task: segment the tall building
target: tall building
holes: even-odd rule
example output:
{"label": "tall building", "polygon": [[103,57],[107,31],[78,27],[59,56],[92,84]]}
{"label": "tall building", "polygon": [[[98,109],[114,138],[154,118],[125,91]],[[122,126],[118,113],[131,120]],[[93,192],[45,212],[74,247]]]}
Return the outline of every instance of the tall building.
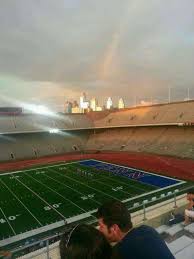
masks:
{"label": "tall building", "polygon": [[77,105],[77,107],[72,107],[72,113],[81,113],[80,109]]}
{"label": "tall building", "polygon": [[111,97],[108,97],[106,104],[106,108],[109,109],[113,108],[113,103]]}
{"label": "tall building", "polygon": [[78,107],[79,107],[78,103],[75,99],[72,104],[72,106],[73,108]]}
{"label": "tall building", "polygon": [[89,109],[89,103],[90,102],[86,101],[86,95],[84,92],[80,98],[80,111],[84,113],[85,111]]}
{"label": "tall building", "polygon": [[84,109],[84,104],[86,101],[86,95],[84,92],[81,97],[80,95],[80,108],[83,109]]}
{"label": "tall building", "polygon": [[123,99],[124,98],[120,98],[118,102],[118,108],[120,109],[124,109],[125,107],[125,105]]}
{"label": "tall building", "polygon": [[96,107],[96,111],[102,111],[103,110],[102,107],[98,106]]}
{"label": "tall building", "polygon": [[72,113],[72,103],[68,101],[65,103],[65,113]]}
{"label": "tall building", "polygon": [[75,99],[72,104],[72,113],[80,113],[80,111],[81,113],[80,108],[77,101]]}
{"label": "tall building", "polygon": [[92,98],[90,102],[90,107],[92,111],[96,111],[97,109],[97,102],[96,98]]}

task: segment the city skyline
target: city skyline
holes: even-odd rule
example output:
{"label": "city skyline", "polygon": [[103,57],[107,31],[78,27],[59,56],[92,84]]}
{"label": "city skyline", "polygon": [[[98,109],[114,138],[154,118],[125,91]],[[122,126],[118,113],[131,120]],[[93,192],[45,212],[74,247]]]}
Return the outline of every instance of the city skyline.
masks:
{"label": "city skyline", "polygon": [[66,101],[65,105],[64,106],[64,112],[67,113],[82,113],[92,111],[99,112],[99,111],[115,109],[120,109],[127,108],[123,99],[124,98],[119,98],[116,103],[113,102],[111,97],[109,96],[102,105],[99,105],[98,98],[96,97],[91,97],[93,98],[89,99],[86,93],[84,92],[79,98],[79,102],[76,100],[70,101]]}
{"label": "city skyline", "polygon": [[148,2],[141,0],[125,0],[121,1],[111,0],[104,1],[78,0],[59,0],[55,2],[48,0],[26,2],[22,0],[18,2],[8,0],[0,2],[0,33],[1,37],[0,48],[0,105],[8,104],[17,105],[25,102],[45,105],[55,109],[61,108],[67,100],[78,99],[82,92],[87,92],[88,97],[99,96],[98,101],[101,106],[110,95],[115,103],[118,98],[125,97],[126,106],[134,105],[135,101],[147,102],[154,100],[160,102],[168,102],[170,88],[172,101],[183,100],[187,98],[189,89],[190,98],[194,100],[194,79],[193,75],[194,59],[194,2],[190,0],[182,1],[152,0]]}

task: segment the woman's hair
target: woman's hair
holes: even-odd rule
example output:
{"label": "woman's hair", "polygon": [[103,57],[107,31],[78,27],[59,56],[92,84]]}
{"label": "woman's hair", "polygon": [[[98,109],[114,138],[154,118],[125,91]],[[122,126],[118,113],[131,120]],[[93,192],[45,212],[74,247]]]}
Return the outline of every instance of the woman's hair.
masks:
{"label": "woman's hair", "polygon": [[99,259],[103,258],[104,259],[110,259],[112,254],[112,249],[110,245],[102,233],[90,225],[82,224],[83,225],[79,225],[73,229],[68,239],[68,240],[63,236],[60,242],[60,249],[61,259]]}

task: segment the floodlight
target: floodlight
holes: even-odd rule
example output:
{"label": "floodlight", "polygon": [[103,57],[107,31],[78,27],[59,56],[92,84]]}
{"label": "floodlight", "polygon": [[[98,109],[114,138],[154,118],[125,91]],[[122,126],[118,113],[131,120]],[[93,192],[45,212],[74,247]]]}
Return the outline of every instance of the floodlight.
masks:
{"label": "floodlight", "polygon": [[50,128],[49,133],[54,134],[55,134],[59,133],[59,129],[51,129]]}

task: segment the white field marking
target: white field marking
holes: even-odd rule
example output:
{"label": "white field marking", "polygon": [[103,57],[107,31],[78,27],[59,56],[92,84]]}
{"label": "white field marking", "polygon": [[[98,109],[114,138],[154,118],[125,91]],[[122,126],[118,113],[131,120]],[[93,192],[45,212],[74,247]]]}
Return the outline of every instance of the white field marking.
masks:
{"label": "white field marking", "polygon": [[[106,183],[102,183],[98,180],[92,180],[92,182],[96,182],[102,185],[110,187],[112,191],[112,188],[117,188],[113,186]],[[129,196],[131,196],[129,192],[121,190],[118,190],[118,191],[128,195]]]}
{"label": "white field marking", "polygon": [[63,214],[62,214],[54,208],[51,206],[53,205],[51,205],[40,196],[38,194],[28,187],[28,186],[18,179],[15,179],[21,184],[31,192],[35,195],[41,200],[45,203],[50,207],[58,214],[65,220],[66,220],[66,219]]}
{"label": "white field marking", "polygon": [[[114,172],[108,171],[105,169],[107,168],[103,169],[104,168],[100,169],[92,166],[82,165],[96,170],[107,172],[112,174],[113,176],[114,174]],[[123,177],[125,179],[126,179],[126,178],[132,182],[133,182],[141,184],[141,182],[131,178],[124,177],[125,176],[121,176],[119,177]],[[148,190],[142,187],[141,188],[139,187],[131,186],[130,184],[130,187],[138,189],[142,191],[142,190],[146,191]],[[89,160],[83,160],[86,161],[90,161],[94,160],[99,162],[102,163],[106,164],[107,163],[102,161],[98,160],[100,161],[93,159]],[[151,187],[156,187],[155,185],[147,184],[148,185],[153,186]],[[99,180],[102,178],[109,178],[107,177],[101,176],[101,178]],[[112,165],[116,165],[117,164],[110,164]],[[132,169],[135,170],[139,170],[137,169]],[[116,181],[115,178],[114,181]],[[119,168],[119,165],[117,165],[118,166]],[[113,180],[112,177],[111,179]],[[126,182],[125,184],[127,185]],[[83,162],[82,160],[81,162]],[[120,175],[116,175],[118,176]],[[92,179],[91,181],[93,181]],[[95,182],[95,179],[94,180]]]}
{"label": "white field marking", "polygon": [[15,236],[16,234],[16,233],[9,221],[2,209],[0,206],[0,211],[1,211],[6,221],[14,234]]}
{"label": "white field marking", "polygon": [[[175,187],[183,184],[187,182],[186,181],[174,179],[176,180],[178,181],[178,183],[173,185],[162,188],[146,193],[136,196],[135,197],[123,200],[123,202],[126,202],[134,200],[144,196],[147,196],[151,194],[154,194],[167,189],[172,189],[170,188]],[[90,159],[88,160],[83,160],[86,161],[90,161],[94,160],[98,162],[105,163],[107,163],[99,160],[94,159]],[[135,168],[133,168],[122,166],[115,164],[113,165],[115,165],[126,168],[133,169]],[[158,176],[159,175],[152,173],[148,173],[151,174]],[[173,178],[168,177],[164,176],[166,178],[173,179]],[[146,171],[140,170],[143,172],[147,173]],[[163,177],[162,175],[161,177]]]}
{"label": "white field marking", "polygon": [[[144,188],[142,188],[134,186],[130,183],[126,183],[119,180],[117,180],[113,178],[110,179],[108,176],[102,176],[102,178],[109,179],[111,180],[109,181],[113,181],[119,184],[121,184],[125,185],[129,188],[138,189],[141,191],[148,191]],[[125,179],[124,176],[123,178]],[[129,180],[131,180],[130,178]]]}
{"label": "white field marking", "polygon": [[[102,175],[101,174],[100,179],[97,179],[91,180],[91,182],[96,181],[100,181],[102,179],[109,179],[111,181],[115,181],[113,182],[124,184],[128,187],[142,191],[147,191],[147,189],[146,189],[142,187],[142,188],[131,185],[130,183],[130,186],[128,182],[128,184],[126,183],[122,183],[124,182],[111,178],[110,178],[107,176]],[[98,170],[102,170],[103,169],[99,169],[91,166],[92,169]],[[127,179],[133,181],[136,183],[138,182],[132,179]],[[122,178],[125,179],[125,177]],[[112,172],[111,173],[114,175]],[[105,169],[104,171],[106,171]],[[155,185],[154,187],[156,187]],[[124,190],[123,192],[125,192]]]}
{"label": "white field marking", "polygon": [[50,187],[40,181],[29,175],[25,173],[24,174],[31,178],[35,181],[39,183],[49,189],[53,192],[60,196],[61,197],[65,200],[71,203],[78,208],[83,211],[86,212],[85,210],[75,203],[70,200],[71,199],[66,198],[62,195],[56,191],[54,190]]}
{"label": "white field marking", "polygon": [[27,169],[16,171],[9,172],[3,173],[0,174],[0,176],[14,174],[25,172],[32,171],[36,171],[36,170],[49,168],[62,166],[70,164],[78,163],[84,161],[90,161],[94,159],[88,159],[86,160],[80,160],[74,161],[67,163],[64,162],[56,165],[44,166],[35,168]]}
{"label": "white field marking", "polygon": [[160,192],[164,190],[171,189],[173,187],[174,187],[184,184],[181,182],[176,184],[175,184],[171,186],[169,186],[159,189],[146,193],[139,195],[129,199],[124,200],[123,202],[125,202],[140,198],[140,197],[147,196],[151,194],[156,194],[154,193],[158,194],[156,193]]}
{"label": "white field marking", "polygon": [[8,184],[6,184],[0,179],[1,182],[9,191],[19,202],[19,203],[23,204],[22,205],[30,214],[38,223],[40,226],[44,226],[42,224],[34,215],[26,206],[18,197],[7,185]]}
{"label": "white field marking", "polygon": [[115,199],[121,201],[115,197],[113,197],[113,196],[106,193],[100,190],[94,188],[88,185],[87,185],[80,181],[74,179],[70,177],[60,173],[60,172],[57,171],[55,172],[61,175],[66,178],[71,179],[71,180],[83,185],[87,187],[88,188],[95,190],[97,192],[103,193],[103,195],[111,197],[111,199]]}
{"label": "white field marking", "polygon": [[[93,166],[88,166],[90,167],[100,171],[104,171],[105,172],[113,174],[112,175],[116,174],[118,173],[116,173],[113,171],[111,171],[111,167],[107,168],[100,168]],[[126,174],[126,176],[122,175],[124,176],[117,174],[119,175],[116,176],[120,176],[128,179],[129,180],[134,182],[137,183],[137,182],[141,184],[142,182],[137,180],[133,178],[128,177]],[[158,187],[149,183],[142,183],[153,187]],[[146,189],[142,188],[140,189],[143,190],[147,191]],[[107,163],[104,162],[100,162],[105,164]],[[138,169],[131,169],[134,170],[140,170]],[[118,165],[117,165],[118,167],[120,166]],[[113,165],[115,164],[110,164]],[[130,173],[133,174],[135,173]],[[149,176],[151,175],[146,175]]]}
{"label": "white field marking", "polygon": [[153,175],[158,177],[165,178],[177,181],[178,182],[180,182],[185,183],[186,181],[175,179],[167,176],[161,175],[154,173],[148,172],[141,169],[134,168],[120,165],[113,163],[106,162],[95,159],[91,159],[91,160],[106,164],[113,165],[120,167],[129,169],[134,170],[136,170],[144,173],[149,175]]}
{"label": "white field marking", "polygon": [[[50,176],[49,176],[46,174],[43,175],[45,176],[60,184],[67,187],[68,188],[74,191],[75,192],[76,192],[82,195],[87,195],[81,192],[76,190],[68,185],[65,184],[60,182],[61,181],[59,181],[55,179]],[[100,204],[102,204],[97,201],[91,198],[91,200],[92,200],[96,203],[100,205]]]}
{"label": "white field marking", "polygon": [[[39,167],[39,168],[23,170],[12,172],[0,174],[0,176],[3,175],[7,175],[11,174],[24,172],[27,171],[32,171],[45,168],[50,168],[55,167],[62,166],[70,164],[79,164],[80,162],[91,161],[96,161],[102,163],[113,165],[114,165],[125,168],[135,170],[140,170],[140,171],[148,174],[162,177],[170,179],[174,179],[167,176],[159,175],[149,172],[140,169],[124,166],[117,164],[107,162],[99,160],[93,158],[91,159],[79,160],[70,162],[68,163],[63,163],[55,165]],[[178,186],[184,183],[186,183],[186,181],[180,180],[175,179],[177,181],[179,181],[179,183],[173,185],[158,189],[157,190],[146,193],[146,195],[147,195],[158,192],[162,190],[168,189],[172,187]],[[128,201],[144,196],[145,194],[137,196],[136,197],[127,199],[127,201]],[[101,191],[97,191],[104,193],[106,196],[107,194]],[[112,197],[109,195],[110,197],[115,199],[116,198]],[[96,190],[93,188],[92,188],[92,189]],[[72,177],[71,179],[73,180]]]}

